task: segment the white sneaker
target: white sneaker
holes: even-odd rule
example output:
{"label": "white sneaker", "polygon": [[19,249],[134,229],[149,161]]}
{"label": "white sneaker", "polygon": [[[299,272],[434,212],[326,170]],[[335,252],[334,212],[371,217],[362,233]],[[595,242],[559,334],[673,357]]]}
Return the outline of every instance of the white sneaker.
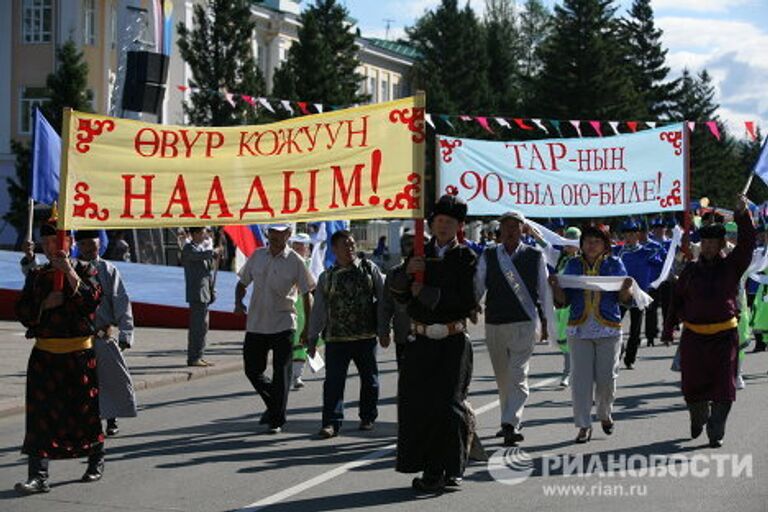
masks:
{"label": "white sneaker", "polygon": [[301,378],[299,377],[295,379],[294,380],[292,385],[294,390],[299,389],[304,388],[305,384]]}
{"label": "white sneaker", "polygon": [[564,375],[561,380],[560,382],[560,386],[563,387],[569,387],[570,381],[570,376],[568,375]]}
{"label": "white sneaker", "polygon": [[740,390],[745,388],[746,384],[742,376],[743,375],[738,375],[736,380],[736,384],[735,386],[737,390]]}

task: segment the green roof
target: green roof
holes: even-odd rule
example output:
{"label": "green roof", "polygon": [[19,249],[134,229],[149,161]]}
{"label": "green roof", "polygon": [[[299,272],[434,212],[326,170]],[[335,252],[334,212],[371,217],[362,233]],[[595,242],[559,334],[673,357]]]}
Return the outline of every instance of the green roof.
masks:
{"label": "green roof", "polygon": [[371,45],[385,50],[403,57],[413,60],[419,58],[419,52],[414,48],[406,43],[386,40],[377,38],[362,38],[371,44]]}

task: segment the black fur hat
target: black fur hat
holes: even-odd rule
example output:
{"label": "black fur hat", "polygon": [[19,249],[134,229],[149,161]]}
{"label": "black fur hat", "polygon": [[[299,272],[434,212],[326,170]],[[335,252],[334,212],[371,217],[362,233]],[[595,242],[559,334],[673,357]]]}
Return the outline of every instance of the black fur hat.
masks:
{"label": "black fur hat", "polygon": [[442,195],[435,204],[429,216],[430,225],[435,216],[440,215],[446,215],[454,218],[460,222],[464,222],[466,218],[468,208],[466,202],[457,196],[451,195]]}

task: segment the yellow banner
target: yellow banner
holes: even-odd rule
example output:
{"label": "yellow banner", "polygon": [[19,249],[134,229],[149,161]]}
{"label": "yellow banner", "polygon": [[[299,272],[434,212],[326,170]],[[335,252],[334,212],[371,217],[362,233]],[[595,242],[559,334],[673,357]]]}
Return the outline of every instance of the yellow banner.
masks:
{"label": "yellow banner", "polygon": [[60,195],[60,214],[65,229],[106,228],[139,228],[169,226],[191,226],[352,219],[423,218],[424,118],[424,99],[422,95],[401,100],[291,119],[274,124],[213,128],[154,124],[71,111],[65,112]]}

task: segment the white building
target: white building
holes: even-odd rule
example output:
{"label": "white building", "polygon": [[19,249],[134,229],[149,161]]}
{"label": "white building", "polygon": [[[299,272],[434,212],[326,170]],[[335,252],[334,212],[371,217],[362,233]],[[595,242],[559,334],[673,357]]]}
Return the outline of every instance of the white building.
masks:
{"label": "white building", "polygon": [[[119,36],[118,20],[128,5],[145,9],[152,21],[152,2],[148,0],[0,0],[0,103],[3,107],[0,111],[0,217],[8,210],[10,201],[7,192],[6,177],[15,177],[14,157],[10,149],[10,140],[29,141],[33,106],[44,100],[46,76],[55,69],[55,49],[69,39],[73,39],[84,53],[89,67],[88,85],[94,94],[94,111],[107,115],[111,102],[111,85],[114,80],[118,63],[117,46]],[[410,71],[415,57],[414,50],[405,45],[378,39],[358,37],[360,72],[365,78],[360,89],[369,94],[373,102],[387,101],[410,95],[411,91]],[[274,72],[286,58],[288,50],[297,37],[299,26],[300,2],[292,0],[266,0],[252,5],[251,13],[258,26],[253,40],[254,52],[270,92]],[[174,0],[173,5],[173,30],[168,85],[163,105],[163,121],[168,124],[184,124],[182,104],[185,96],[176,86],[188,85],[193,76],[179,54],[175,26],[180,21],[191,27],[193,23],[193,7],[202,0]],[[9,247],[16,239],[16,230],[0,221],[0,247]],[[301,102],[303,98],[284,98]],[[250,91],[231,91],[246,94]]]}

